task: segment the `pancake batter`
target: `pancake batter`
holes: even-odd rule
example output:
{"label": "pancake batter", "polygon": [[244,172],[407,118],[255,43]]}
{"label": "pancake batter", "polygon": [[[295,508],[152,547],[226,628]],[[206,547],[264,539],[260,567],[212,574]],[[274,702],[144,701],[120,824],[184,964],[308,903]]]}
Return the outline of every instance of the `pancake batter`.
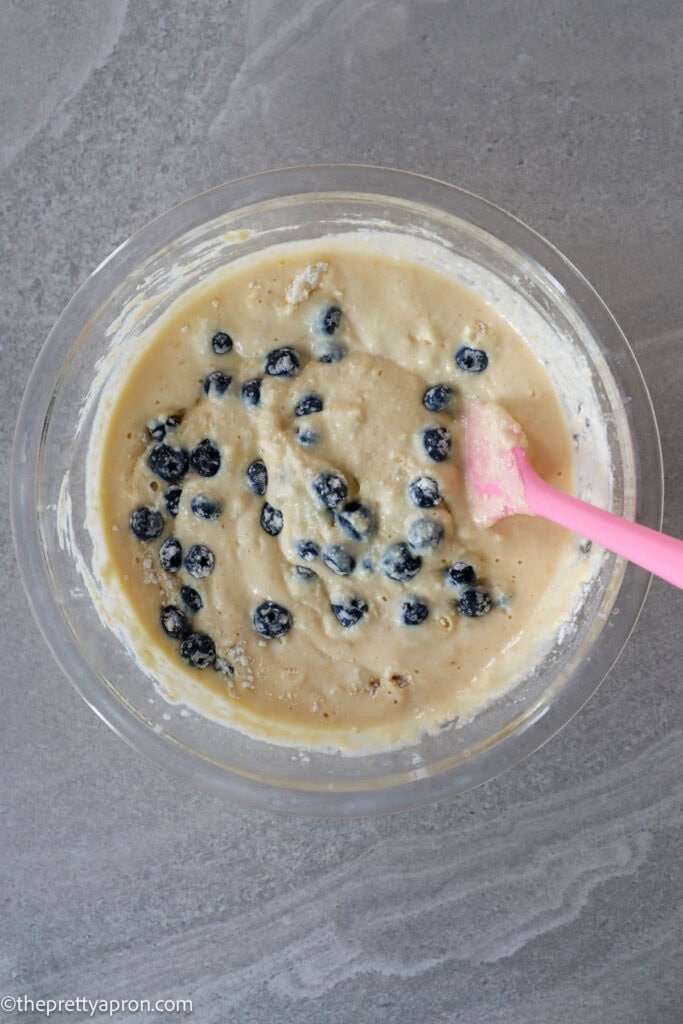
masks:
{"label": "pancake batter", "polygon": [[482,532],[471,522],[463,490],[460,413],[467,396],[499,401],[523,426],[536,470],[568,491],[575,485],[571,439],[547,373],[519,335],[476,295],[437,270],[358,242],[340,240],[275,247],[234,265],[187,293],[150,332],[110,404],[91,454],[91,505],[88,518],[101,580],[135,655],[174,701],[197,693],[197,682],[238,729],[288,743],[379,746],[408,740],[451,719],[470,717],[535,665],[576,605],[583,562],[575,536],[548,522],[518,515]]}

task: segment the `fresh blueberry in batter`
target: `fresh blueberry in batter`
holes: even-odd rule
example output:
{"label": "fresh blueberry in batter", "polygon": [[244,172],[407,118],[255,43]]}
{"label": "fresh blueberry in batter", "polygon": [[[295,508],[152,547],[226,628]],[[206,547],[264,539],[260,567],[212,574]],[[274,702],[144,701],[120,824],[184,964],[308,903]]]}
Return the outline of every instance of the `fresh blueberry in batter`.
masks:
{"label": "fresh blueberry in batter", "polygon": [[400,608],[401,622],[407,626],[414,626],[422,624],[428,618],[429,612],[429,608],[426,602],[413,594],[402,602]]}
{"label": "fresh blueberry in batter", "polygon": [[188,471],[189,462],[188,453],[183,449],[163,443],[154,446],[148,457],[148,464],[153,473],[168,482],[175,483],[182,479]]}
{"label": "fresh blueberry in batter", "polygon": [[142,540],[148,541],[156,539],[163,531],[164,525],[164,521],[163,517],[159,511],[150,507],[140,507],[135,509],[130,518],[130,527],[135,536]]}
{"label": "fresh blueberry in batter", "polygon": [[308,416],[315,413],[322,411],[324,404],[322,397],[318,394],[314,393],[310,393],[302,397],[297,403],[295,407],[295,416],[300,417]]}
{"label": "fresh blueberry in batter", "polygon": [[312,489],[320,504],[328,510],[334,511],[344,502],[348,495],[348,486],[344,477],[339,473],[332,471],[323,471],[315,477],[312,483]]}
{"label": "fresh blueberry in batter", "polygon": [[298,354],[294,349],[285,346],[274,349],[268,354],[265,360],[264,367],[265,372],[269,375],[278,378],[292,378],[298,374],[300,367],[300,359]]}
{"label": "fresh blueberry in batter", "polygon": [[203,384],[203,389],[205,394],[218,397],[224,395],[228,390],[233,378],[217,370],[208,374],[205,378]]}
{"label": "fresh blueberry in batter", "polygon": [[441,500],[441,496],[438,482],[430,477],[422,476],[412,481],[409,487],[408,491],[411,502],[416,506],[420,508],[431,508],[437,506]]}
{"label": "fresh blueberry in batter", "polygon": [[257,633],[267,639],[272,639],[284,636],[290,631],[293,622],[291,613],[284,607],[272,601],[265,601],[256,607],[252,616],[252,624]]}
{"label": "fresh blueberry in batter", "polygon": [[364,541],[371,537],[376,531],[376,517],[371,509],[357,500],[352,500],[344,505],[337,513],[337,523],[341,528],[353,541]]}
{"label": "fresh blueberry in batter", "polygon": [[427,454],[433,461],[440,462],[448,460],[451,454],[452,442],[451,436],[446,427],[440,426],[427,428],[423,432],[422,438],[424,448]]}
{"label": "fresh blueberry in batter", "polygon": [[368,610],[368,605],[366,601],[359,597],[354,597],[331,603],[332,610],[340,625],[344,628],[351,628],[360,622],[366,614]]}
{"label": "fresh blueberry in batter", "polygon": [[192,587],[188,585],[183,585],[180,590],[180,596],[182,601],[189,610],[195,613],[200,611],[203,606],[203,601],[200,594]]}
{"label": "fresh blueberry in batter", "polygon": [[295,548],[299,557],[306,561],[311,561],[316,559],[320,553],[320,547],[316,542],[306,539],[302,539],[296,542]]}
{"label": "fresh blueberry in batter", "polygon": [[448,408],[451,402],[453,390],[448,384],[437,384],[427,389],[424,394],[423,399],[423,405],[428,411],[435,412],[439,412]]}
{"label": "fresh blueberry in batter", "polygon": [[446,582],[448,586],[456,588],[464,586],[468,586],[476,582],[476,573],[474,568],[471,564],[464,561],[457,561],[446,571]]}
{"label": "fresh blueberry in batter", "polygon": [[418,550],[433,549],[438,548],[443,541],[445,536],[445,529],[439,521],[423,518],[413,522],[409,528],[408,533],[408,542],[411,548]]}
{"label": "fresh blueberry in batter", "polygon": [[322,549],[322,559],[325,565],[334,572],[339,575],[344,576],[352,574],[356,566],[356,561],[353,555],[341,545],[329,545]]}
{"label": "fresh blueberry in batter", "polygon": [[456,354],[455,359],[456,364],[460,370],[472,373],[478,373],[484,371],[488,365],[488,354],[483,350],[465,346],[460,348]]}
{"label": "fresh blueberry in batter", "polygon": [[265,463],[260,459],[252,462],[248,467],[246,471],[247,486],[252,493],[258,496],[262,496],[266,493],[268,482],[268,472]]}
{"label": "fresh blueberry in batter", "polygon": [[167,489],[164,494],[164,501],[169,515],[175,518],[178,515],[180,499],[182,494],[182,488],[174,486]]}
{"label": "fresh blueberry in batter", "polygon": [[274,537],[279,535],[283,528],[284,522],[282,512],[266,502],[263,506],[260,519],[261,525],[265,532]]}
{"label": "fresh blueberry in batter", "polygon": [[318,342],[314,345],[314,354],[316,359],[320,362],[329,364],[341,362],[347,356],[347,350],[344,344],[338,341],[325,340]]}
{"label": "fresh blueberry in batter", "polygon": [[215,354],[221,355],[226,354],[232,350],[233,342],[231,338],[227,333],[218,331],[212,338],[212,348]]}
{"label": "fresh blueberry in batter", "polygon": [[241,389],[241,398],[244,405],[249,408],[254,408],[260,405],[261,399],[261,390],[262,380],[258,378],[254,378],[244,383]]}
{"label": "fresh blueberry in batter", "polygon": [[173,639],[180,640],[188,635],[190,628],[187,618],[183,611],[173,604],[162,607],[160,614],[160,622],[163,629],[166,634]]}
{"label": "fresh blueberry in batter", "polygon": [[396,542],[385,549],[382,559],[382,566],[386,575],[391,579],[398,582],[406,582],[413,578],[421,570],[422,560],[420,556],[413,553],[406,542]]}
{"label": "fresh blueberry in batter", "polygon": [[180,643],[180,656],[194,668],[205,669],[215,664],[216,658],[216,651],[214,641],[209,635],[202,633],[191,633]]}
{"label": "fresh blueberry in batter", "polygon": [[192,498],[190,505],[192,513],[200,520],[208,521],[212,521],[218,518],[222,512],[222,506],[220,502],[212,499],[200,494]]}
{"label": "fresh blueberry in batter", "polygon": [[169,573],[175,573],[181,568],[182,560],[182,546],[180,542],[177,538],[170,536],[162,544],[159,551],[159,557],[162,568]]}
{"label": "fresh blueberry in batter", "polygon": [[216,444],[208,438],[204,438],[190,453],[190,463],[193,469],[202,476],[207,477],[213,477],[219,471],[221,464],[221,457],[220,452]]}
{"label": "fresh blueberry in batter", "polygon": [[480,617],[489,612],[492,607],[492,602],[489,594],[485,591],[478,588],[473,588],[465,591],[460,597],[457,602],[457,607],[460,613],[467,617]]}
{"label": "fresh blueberry in batter", "polygon": [[159,421],[155,421],[147,425],[147,429],[149,434],[154,441],[161,442],[165,437],[167,428],[165,422]]}
{"label": "fresh blueberry in batter", "polygon": [[151,437],[158,442],[163,441],[167,434],[167,432],[175,429],[180,425],[182,418],[180,414],[174,414],[167,417],[165,421],[155,421],[149,424],[147,429]]}
{"label": "fresh blueberry in batter", "polygon": [[313,448],[319,442],[320,438],[319,432],[309,427],[303,428],[304,429],[297,427],[297,438],[300,444],[306,448]]}
{"label": "fresh blueberry in batter", "polygon": [[330,336],[335,334],[340,324],[342,317],[342,310],[336,306],[330,306],[321,315],[319,323],[319,329],[322,333]]}
{"label": "fresh blueberry in batter", "polygon": [[203,578],[207,577],[212,573],[215,566],[215,557],[212,551],[206,546],[202,544],[194,544],[187,551],[184,558],[184,566],[187,572],[195,578]]}
{"label": "fresh blueberry in batter", "polygon": [[315,578],[318,578],[318,574],[313,570],[305,566],[297,565],[295,568],[295,574],[298,578],[309,581]]}

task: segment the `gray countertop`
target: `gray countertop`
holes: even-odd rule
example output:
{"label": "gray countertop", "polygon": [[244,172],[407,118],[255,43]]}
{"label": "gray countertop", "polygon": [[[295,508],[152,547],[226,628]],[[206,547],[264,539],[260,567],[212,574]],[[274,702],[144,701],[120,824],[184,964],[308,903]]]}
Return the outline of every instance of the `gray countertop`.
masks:
{"label": "gray countertop", "polygon": [[[196,1024],[458,1023],[467,1024],[681,1024],[683,1009],[681,981],[681,593],[656,581],[625,653],[597,694],[557,738],[517,768],[466,796],[417,812],[375,820],[309,822],[243,811],[196,792],[135,755],[85,706],[56,667],[31,618],[15,568],[7,513],[2,515],[2,716],[0,994],[46,997],[189,998]],[[610,305],[641,361],[662,431],[667,486],[665,528],[683,534],[683,482],[680,438],[683,335],[681,143],[683,28],[678,0],[447,3],[442,0],[250,0],[246,2],[0,2],[2,288],[0,437],[4,471],[21,393],[45,335],[78,284],[126,236],[177,201],[233,176],[295,162],[368,162],[428,173],[471,189],[512,211],[549,238],[578,265]],[[183,1015],[124,1013],[115,1020],[184,1019]],[[44,1020],[42,1013],[0,1013],[0,1020]]]}

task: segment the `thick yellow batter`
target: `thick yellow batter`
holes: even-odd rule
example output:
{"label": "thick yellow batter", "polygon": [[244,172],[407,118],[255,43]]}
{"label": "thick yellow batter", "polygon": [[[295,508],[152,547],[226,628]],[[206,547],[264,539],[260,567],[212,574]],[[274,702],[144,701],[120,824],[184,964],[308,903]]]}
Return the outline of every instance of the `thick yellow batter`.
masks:
{"label": "thick yellow batter", "polygon": [[463,492],[460,411],[468,395],[496,399],[524,426],[533,463],[543,476],[567,490],[575,485],[571,440],[547,373],[517,333],[474,294],[434,269],[356,242],[333,241],[268,250],[189,292],[151,332],[110,404],[91,467],[93,500],[89,515],[101,581],[139,659],[161,682],[170,699],[181,700],[200,683],[214,707],[223,700],[226,719],[254,734],[292,742],[379,745],[408,739],[449,719],[469,717],[532,667],[574,608],[583,567],[576,538],[548,522],[518,515],[484,532],[473,527]]}

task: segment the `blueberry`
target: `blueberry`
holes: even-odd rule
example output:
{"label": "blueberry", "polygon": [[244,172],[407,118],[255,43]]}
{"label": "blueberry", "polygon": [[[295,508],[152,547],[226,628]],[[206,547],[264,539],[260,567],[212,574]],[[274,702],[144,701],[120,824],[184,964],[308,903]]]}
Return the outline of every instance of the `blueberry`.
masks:
{"label": "blueberry", "polygon": [[453,390],[448,384],[437,384],[427,389],[424,394],[423,399],[423,405],[429,411],[434,412],[438,412],[448,408],[452,398]]}
{"label": "blueberry", "polygon": [[148,432],[153,440],[160,442],[165,438],[167,429],[165,423],[161,421],[154,421],[147,425]]}
{"label": "blueberry", "polygon": [[315,578],[318,578],[318,574],[313,570],[305,566],[297,565],[295,568],[295,575],[300,579],[309,581]]}
{"label": "blueberry", "polygon": [[336,306],[330,306],[321,315],[319,323],[319,329],[322,333],[330,336],[335,334],[340,324],[342,316],[342,312],[340,308]]}
{"label": "blueberry", "polygon": [[190,454],[190,463],[193,469],[202,476],[207,477],[213,477],[219,471],[221,464],[221,457],[220,452],[217,446],[212,440],[205,438],[194,448]]}
{"label": "blueberry", "polygon": [[402,602],[400,608],[401,620],[404,625],[409,626],[416,626],[421,624],[428,618],[429,612],[429,608],[426,602],[415,595],[411,595]]}
{"label": "blueberry", "polygon": [[212,573],[215,566],[215,557],[213,553],[209,548],[202,544],[194,544],[187,551],[184,558],[184,567],[190,575],[196,578],[202,578],[207,577]]}
{"label": "blueberry", "polygon": [[234,676],[235,670],[233,665],[226,659],[222,657],[216,657],[214,665],[215,670],[221,674],[228,677]]}
{"label": "blueberry", "polygon": [[303,429],[297,427],[297,439],[302,446],[306,448],[312,448],[319,442],[320,438],[319,432],[311,428],[307,427]]}
{"label": "blueberry", "polygon": [[182,479],[187,472],[189,463],[188,454],[184,449],[179,448],[163,443],[153,447],[148,458],[148,463],[153,473],[165,481],[175,483]]}
{"label": "blueberry", "polygon": [[206,521],[212,521],[218,518],[222,512],[222,506],[220,502],[212,499],[200,494],[192,498],[190,505],[192,512],[198,519]]}
{"label": "blueberry", "polygon": [[176,605],[170,604],[162,607],[160,614],[160,623],[165,633],[170,637],[174,639],[180,640],[187,636],[190,630],[189,624],[186,615]]}
{"label": "blueberry", "polygon": [[408,491],[410,499],[414,505],[420,508],[431,508],[437,506],[441,501],[441,496],[438,482],[430,477],[423,476],[417,478],[411,482]]}
{"label": "blueberry", "polygon": [[221,396],[226,393],[232,381],[231,377],[219,371],[213,371],[205,377],[203,384],[203,389],[205,394],[213,396]]}
{"label": "blueberry", "polygon": [[202,633],[191,633],[180,644],[180,656],[194,668],[204,669],[215,664],[216,658],[216,653],[214,641],[209,635]]}
{"label": "blueberry", "polygon": [[412,523],[408,531],[408,542],[411,548],[419,550],[428,549],[437,549],[443,541],[445,534],[445,530],[442,524],[435,520],[424,518],[416,520]]}
{"label": "blueberry", "polygon": [[176,572],[180,569],[182,562],[182,546],[180,542],[177,538],[170,536],[162,544],[159,551],[159,557],[162,568],[166,571],[171,573]]}
{"label": "blueberry", "polygon": [[307,561],[311,561],[316,559],[320,552],[320,548],[318,544],[311,540],[303,539],[298,541],[295,546],[296,551],[299,557]]}
{"label": "blueberry", "polygon": [[252,617],[252,624],[257,633],[267,639],[282,637],[288,633],[292,626],[292,615],[287,609],[273,601],[265,601],[254,609]]}
{"label": "blueberry", "polygon": [[212,348],[215,354],[222,355],[231,351],[233,346],[233,342],[231,338],[227,333],[219,331],[212,337]]}
{"label": "blueberry", "polygon": [[422,438],[424,448],[427,454],[433,461],[442,462],[448,460],[451,454],[452,440],[449,431],[443,426],[426,428],[423,432]]}
{"label": "blueberry", "polygon": [[476,583],[476,573],[474,567],[469,563],[462,561],[457,561],[446,571],[446,585],[453,587],[457,587],[470,585]]}
{"label": "blueberry", "polygon": [[329,545],[322,549],[322,559],[325,565],[334,572],[339,575],[344,576],[352,574],[356,566],[356,561],[353,555],[341,545]]}
{"label": "blueberry", "polygon": [[180,413],[169,416],[164,423],[168,431],[176,429],[182,421],[182,417]]}
{"label": "blueberry", "polygon": [[340,625],[344,628],[351,628],[359,623],[366,614],[368,610],[368,604],[363,598],[355,597],[331,603],[332,610]]}
{"label": "blueberry", "polygon": [[269,375],[278,378],[292,378],[298,374],[300,366],[300,359],[298,353],[293,349],[289,347],[281,347],[272,350],[267,356],[264,365],[265,372]]}
{"label": "blueberry", "polygon": [[135,536],[142,540],[152,540],[158,537],[162,533],[164,526],[164,521],[163,517],[159,511],[150,507],[140,507],[135,509],[130,518],[130,527]]}
{"label": "blueberry", "polygon": [[242,386],[241,391],[241,398],[244,405],[250,408],[259,407],[261,400],[261,389],[262,379],[256,378],[245,382]]}
{"label": "blueberry", "polygon": [[252,493],[258,496],[263,496],[266,492],[268,481],[268,474],[266,464],[261,460],[256,460],[248,466],[246,472],[247,486]]}
{"label": "blueberry", "polygon": [[323,471],[312,481],[312,488],[320,504],[327,509],[334,511],[344,502],[348,495],[348,486],[344,477],[340,474],[333,471]]}
{"label": "blueberry", "polygon": [[396,542],[385,549],[382,559],[382,566],[386,575],[391,579],[400,582],[405,582],[413,578],[421,570],[422,560],[420,556],[412,553],[407,543],[403,542]]}
{"label": "blueberry", "polygon": [[337,514],[337,523],[350,538],[356,541],[365,541],[376,532],[376,517],[371,509],[357,500],[352,500],[344,505]]}
{"label": "blueberry", "polygon": [[175,486],[169,488],[165,491],[163,496],[167,511],[170,516],[174,518],[178,515],[180,500],[182,493],[182,488]]}
{"label": "blueberry", "polygon": [[311,393],[302,397],[297,403],[295,407],[295,416],[300,417],[307,416],[322,411],[324,404],[322,397],[316,393]]}
{"label": "blueberry", "polygon": [[466,372],[477,373],[484,371],[488,365],[488,354],[483,350],[465,346],[459,349],[455,357],[455,362],[459,369]]}
{"label": "blueberry", "polygon": [[188,585],[183,585],[180,590],[180,596],[182,601],[189,610],[196,613],[202,609],[203,605],[203,601],[200,594],[192,587]]}
{"label": "blueberry", "polygon": [[319,342],[314,345],[314,355],[319,362],[330,364],[342,361],[347,356],[347,349],[343,343],[336,341],[325,341]]}
{"label": "blueberry", "polygon": [[465,591],[460,597],[457,602],[457,607],[460,613],[467,617],[481,617],[490,611],[492,607],[492,600],[487,592],[477,588],[473,588]]}
{"label": "blueberry", "polygon": [[266,502],[263,506],[260,519],[261,525],[265,532],[274,537],[279,535],[283,528],[284,523],[282,512]]}

